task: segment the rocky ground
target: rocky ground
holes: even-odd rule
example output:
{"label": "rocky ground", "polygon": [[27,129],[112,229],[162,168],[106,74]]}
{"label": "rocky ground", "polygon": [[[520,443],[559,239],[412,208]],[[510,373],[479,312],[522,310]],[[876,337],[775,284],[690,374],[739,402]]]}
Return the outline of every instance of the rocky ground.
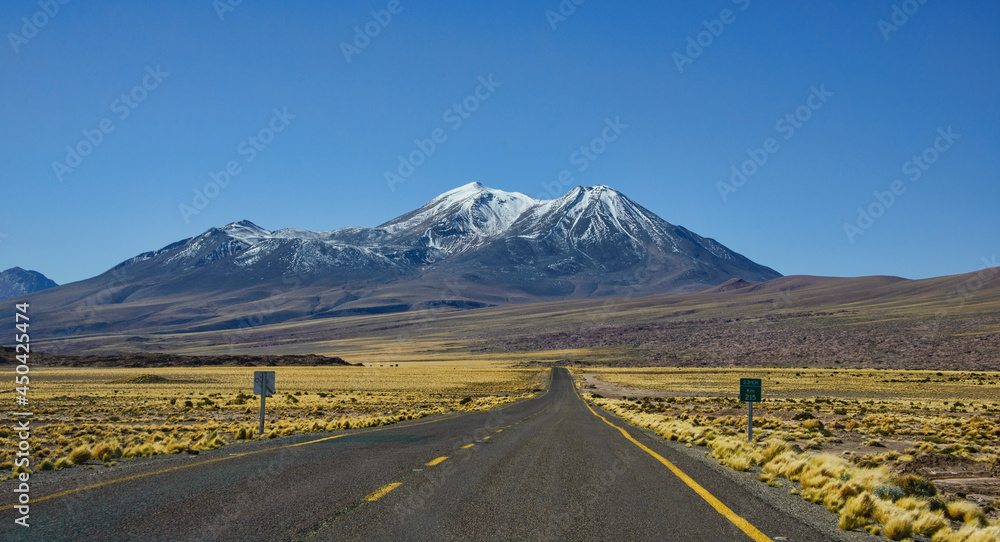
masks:
{"label": "rocky ground", "polygon": [[880,320],[854,319],[846,310],[835,313],[810,312],[770,315],[761,318],[705,319],[627,324],[609,324],[587,327],[574,331],[549,332],[490,338],[488,352],[523,352],[568,349],[604,348],[626,348],[631,354],[605,363],[611,366],[739,367],[846,367],[857,368],[989,371],[997,369],[997,354],[1000,350],[1000,333],[985,331],[1000,329],[1000,318],[984,317],[959,320],[939,319],[894,319]]}
{"label": "rocky ground", "polygon": [[[113,367],[136,368],[178,367],[223,366],[307,366],[352,365],[341,358],[318,355],[265,355],[259,356],[239,355],[189,356],[184,355],[133,353],[127,354],[71,356],[55,355],[37,352],[32,352],[30,356],[31,364],[35,366],[64,367]],[[10,347],[0,347],[0,364],[13,364],[17,362],[15,349]]]}

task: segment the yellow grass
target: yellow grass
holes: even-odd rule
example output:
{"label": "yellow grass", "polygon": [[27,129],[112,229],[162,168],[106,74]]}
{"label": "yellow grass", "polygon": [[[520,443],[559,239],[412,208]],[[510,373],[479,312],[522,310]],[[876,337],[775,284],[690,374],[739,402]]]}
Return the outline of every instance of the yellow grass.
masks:
{"label": "yellow grass", "polygon": [[[917,492],[921,486],[917,477],[899,477],[887,466],[902,455],[893,450],[872,456],[874,466],[859,466],[838,455],[792,451],[787,444],[787,440],[812,436],[824,428],[816,419],[784,420],[768,417],[754,418],[756,427],[754,443],[747,443],[737,416],[705,414],[725,404],[699,410],[696,405],[707,405],[703,398],[671,405],[680,411],[668,409],[665,402],[597,398],[586,396],[595,404],[638,426],[652,430],[663,438],[711,448],[710,456],[734,470],[746,471],[759,466],[758,480],[777,486],[782,478],[799,485],[791,491],[810,502],[822,505],[839,516],[839,528],[846,530],[863,529],[884,535],[891,540],[904,540],[918,534],[945,542],[973,540],[996,540],[996,526],[990,525],[984,512],[973,503],[963,500],[948,501],[944,512],[932,509],[930,498]],[[956,424],[962,430],[975,432],[983,420],[967,416]],[[878,427],[886,421],[881,417],[863,418],[858,428]],[[958,531],[953,531],[946,517],[966,524]],[[913,494],[907,496],[900,486],[912,488]]]}
{"label": "yellow grass", "polygon": [[809,400],[821,398],[853,401],[877,399],[893,405],[908,406],[909,401],[918,402],[924,407],[947,412],[957,399],[967,406],[971,403],[1000,412],[1000,372],[940,371],[913,371],[858,369],[765,369],[727,368],[673,368],[669,367],[631,368],[596,367],[575,370],[580,372],[595,373],[600,380],[627,388],[631,388],[637,393],[656,391],[668,392],[688,397],[736,396],[740,378],[760,378],[763,382],[764,403]]}
{"label": "yellow grass", "polygon": [[[131,369],[33,368],[31,396],[33,411],[31,449],[36,451],[30,468],[63,468],[76,464],[109,464],[110,460],[217,448],[225,444],[256,437],[260,396],[252,396],[254,370],[275,370],[277,394],[267,399],[265,438],[315,431],[335,431],[383,425],[454,411],[485,410],[532,395],[532,390],[543,387],[547,372],[540,369],[514,368],[492,363],[400,363],[396,366],[368,367],[220,367]],[[17,435],[9,422],[0,426],[0,468],[7,470],[10,478]],[[144,374],[167,379],[140,378]]]}

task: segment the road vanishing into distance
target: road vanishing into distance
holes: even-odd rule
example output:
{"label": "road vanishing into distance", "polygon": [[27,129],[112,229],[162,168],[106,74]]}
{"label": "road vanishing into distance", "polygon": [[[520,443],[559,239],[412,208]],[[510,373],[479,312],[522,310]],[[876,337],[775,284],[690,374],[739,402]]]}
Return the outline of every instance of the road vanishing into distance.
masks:
{"label": "road vanishing into distance", "polygon": [[[555,368],[547,391],[536,397],[486,412],[431,417],[389,426],[343,432],[298,435],[229,446],[196,456],[178,455],[118,463],[122,468],[84,470],[73,480],[64,480],[54,472],[45,484],[33,483],[29,529],[13,525],[13,509],[6,505],[0,540],[67,540],[293,540],[297,541],[396,540],[553,540],[762,541],[769,540],[824,541],[830,538],[779,509],[696,458],[600,409],[592,409],[580,398],[566,369]],[[13,493],[5,491],[4,504],[11,502]]]}

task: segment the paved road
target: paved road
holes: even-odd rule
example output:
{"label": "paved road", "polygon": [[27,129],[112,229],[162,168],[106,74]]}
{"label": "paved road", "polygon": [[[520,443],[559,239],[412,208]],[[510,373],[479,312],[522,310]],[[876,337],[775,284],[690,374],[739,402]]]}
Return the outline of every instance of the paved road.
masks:
{"label": "paved road", "polygon": [[[330,541],[357,540],[591,540],[730,541],[767,540],[782,536],[795,541],[823,541],[829,538],[791,518],[699,462],[602,411],[591,410],[577,394],[566,369],[554,369],[549,391],[534,399],[491,411],[337,434],[313,434],[245,446],[231,446],[195,457],[172,456],[139,462],[107,478],[33,486],[30,529],[14,528],[12,509],[5,510],[0,540],[277,540]],[[98,486],[77,491],[82,484]],[[65,490],[67,494],[42,498]]]}

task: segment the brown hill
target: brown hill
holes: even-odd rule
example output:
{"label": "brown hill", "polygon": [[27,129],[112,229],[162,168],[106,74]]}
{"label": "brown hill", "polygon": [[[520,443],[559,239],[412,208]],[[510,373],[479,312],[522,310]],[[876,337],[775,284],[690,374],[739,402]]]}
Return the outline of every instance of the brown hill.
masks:
{"label": "brown hill", "polygon": [[624,365],[872,367],[947,370],[997,370],[1000,364],[1000,267],[967,274],[921,280],[880,277],[843,278],[791,276],[742,288],[628,298],[531,303],[466,310],[443,307],[398,314],[360,315],[271,325],[263,324],[240,329],[182,333],[130,334],[90,333],[35,343],[33,349],[79,353],[165,352],[226,355],[235,353],[300,354],[333,352],[353,360],[465,360],[476,358],[517,361],[573,360]]}
{"label": "brown hill", "polygon": [[[338,365],[349,366],[354,365],[338,357],[331,357],[319,355],[264,355],[260,356],[242,355],[206,355],[198,356],[152,353],[140,353],[68,356],[36,352],[29,356],[31,366],[66,367],[119,367],[142,368],[172,367],[231,366],[327,366]],[[15,349],[10,347],[0,347],[0,364],[17,364]]]}

